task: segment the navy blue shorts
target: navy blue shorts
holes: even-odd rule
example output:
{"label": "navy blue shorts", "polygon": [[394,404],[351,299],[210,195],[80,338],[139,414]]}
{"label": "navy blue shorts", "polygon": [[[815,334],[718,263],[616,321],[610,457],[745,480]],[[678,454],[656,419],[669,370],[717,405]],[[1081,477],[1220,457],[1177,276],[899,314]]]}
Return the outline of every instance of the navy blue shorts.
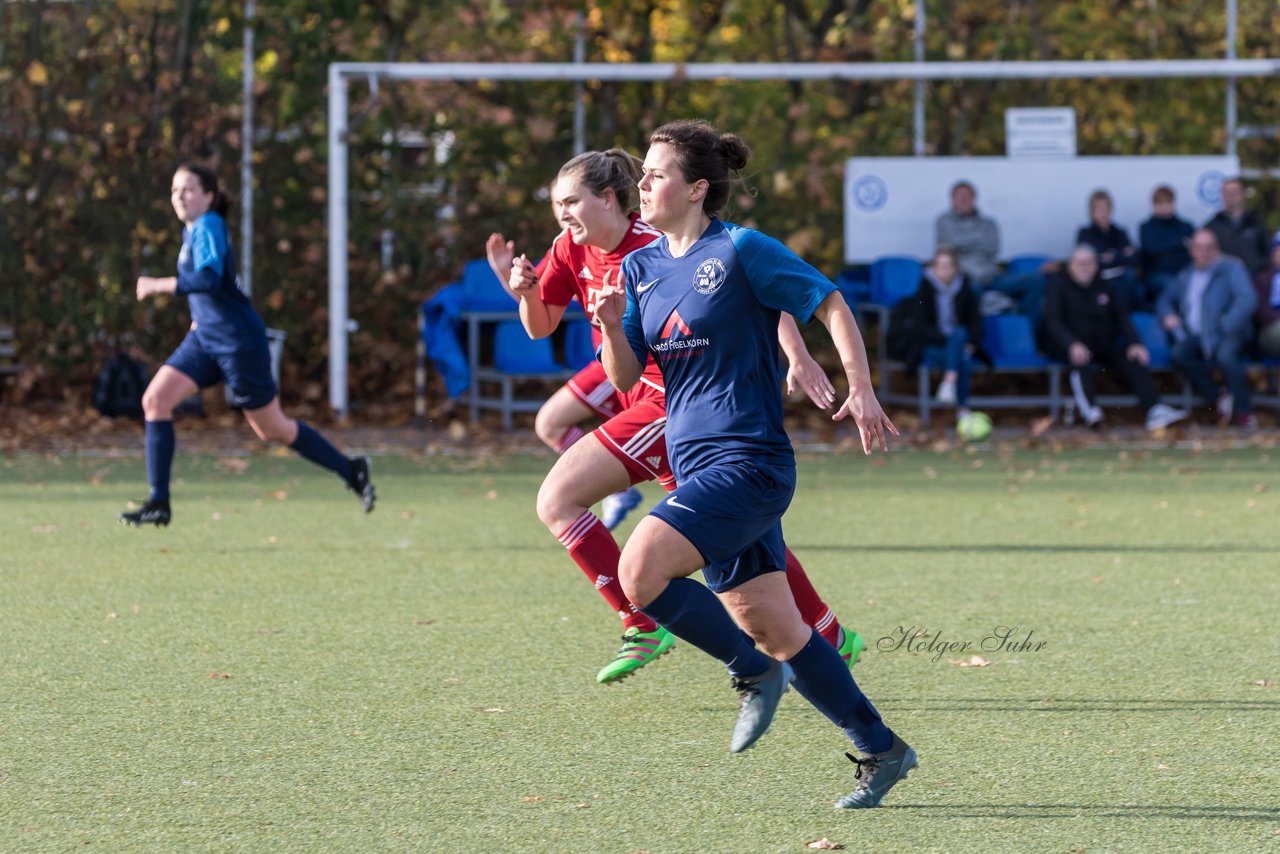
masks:
{"label": "navy blue shorts", "polygon": [[743,461],[712,466],[685,480],[650,512],[673,527],[697,548],[706,562],[704,575],[708,588],[717,593],[732,589],[764,573],[785,570],[786,560],[781,520],[792,499],[795,487],[794,467],[763,466]]}
{"label": "navy blue shorts", "polygon": [[232,403],[241,409],[254,410],[267,405],[276,397],[277,389],[271,371],[271,363],[269,351],[264,340],[261,347],[255,347],[229,354],[211,354],[202,347],[193,330],[189,332],[165,364],[191,378],[199,388],[207,388],[224,380],[232,393]]}

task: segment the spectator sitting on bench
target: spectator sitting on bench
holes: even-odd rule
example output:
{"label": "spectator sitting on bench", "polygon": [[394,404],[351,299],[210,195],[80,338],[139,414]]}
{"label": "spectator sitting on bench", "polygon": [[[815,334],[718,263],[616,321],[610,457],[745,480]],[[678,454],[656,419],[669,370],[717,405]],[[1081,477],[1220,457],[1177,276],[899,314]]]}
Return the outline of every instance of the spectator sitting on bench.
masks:
{"label": "spectator sitting on bench", "polygon": [[1152,196],[1152,216],[1141,224],[1139,232],[1139,257],[1144,277],[1143,305],[1153,305],[1164,290],[1191,261],[1187,246],[1195,227],[1175,214],[1175,193],[1170,187],[1161,185],[1154,190]]}
{"label": "spectator sitting on bench", "polygon": [[1097,254],[1099,276],[1110,284],[1116,298],[1120,300],[1122,308],[1128,311],[1139,310],[1144,302],[1135,271],[1137,254],[1126,231],[1112,222],[1113,200],[1106,190],[1096,190],[1089,196],[1088,207],[1090,222],[1087,226],[1080,228],[1076,237],[1076,244],[1091,246]]}
{"label": "spectator sitting on bench", "polygon": [[[1192,263],[1162,295],[1157,304],[1157,313],[1173,340],[1170,358],[1190,382],[1197,394],[1211,406],[1215,406],[1220,424],[1256,429],[1257,423],[1252,411],[1251,391],[1245,369],[1244,355],[1252,339],[1257,296],[1244,265],[1239,259],[1221,254],[1214,231],[1204,227],[1193,234],[1190,246]],[[1210,374],[1214,365],[1222,371],[1230,393],[1220,393]]]}
{"label": "spectator sitting on bench", "polygon": [[896,304],[891,314],[889,347],[894,356],[905,362],[910,372],[915,372],[920,364],[944,368],[944,374],[935,397],[940,405],[958,407],[957,418],[966,413],[973,357],[981,348],[983,323],[978,307],[978,298],[967,277],[961,272],[955,250],[945,246],[939,248],[925,271],[916,294]]}
{"label": "spectator sitting on bench", "polygon": [[936,247],[951,247],[960,270],[976,288],[981,289],[991,283],[998,273],[999,228],[994,220],[979,213],[975,205],[977,191],[970,182],[962,180],[953,185],[950,192],[951,209],[938,217],[935,224]]}
{"label": "spectator sitting on bench", "polygon": [[1267,266],[1268,258],[1268,232],[1260,215],[1245,208],[1245,188],[1242,178],[1230,178],[1222,183],[1221,190],[1223,208],[1203,226],[1213,232],[1222,254],[1238,258],[1245,266],[1250,274],[1255,274]]}
{"label": "spectator sitting on bench", "polygon": [[1088,244],[1081,244],[1073,251],[1066,269],[1050,277],[1046,292],[1044,315],[1046,348],[1052,357],[1070,365],[1069,383],[1078,409],[1086,425],[1095,429],[1101,427],[1104,415],[1097,401],[1094,378],[1095,369],[1113,371],[1137,397],[1145,416],[1146,430],[1157,430],[1186,417],[1188,413],[1161,403],[1148,367],[1149,356],[1112,284],[1102,276],[1096,250]]}
{"label": "spectator sitting on bench", "polygon": [[1280,232],[1276,233],[1271,245],[1270,266],[1256,276],[1255,280],[1258,302],[1256,318],[1258,331],[1257,338],[1259,349],[1263,356],[1275,358],[1280,356]]}

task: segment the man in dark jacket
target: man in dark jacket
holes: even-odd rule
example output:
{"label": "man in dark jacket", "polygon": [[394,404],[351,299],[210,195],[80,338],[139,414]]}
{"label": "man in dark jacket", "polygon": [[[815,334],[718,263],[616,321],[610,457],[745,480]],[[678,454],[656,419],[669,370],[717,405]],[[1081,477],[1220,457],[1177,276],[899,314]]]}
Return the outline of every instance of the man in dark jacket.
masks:
{"label": "man in dark jacket", "polygon": [[1087,425],[1095,428],[1101,425],[1104,413],[1096,401],[1093,376],[1097,370],[1113,370],[1136,395],[1145,415],[1145,425],[1148,430],[1157,430],[1186,417],[1187,413],[1161,403],[1147,365],[1150,357],[1112,285],[1100,275],[1100,267],[1095,249],[1082,243],[1072,254],[1066,270],[1051,277],[1047,286],[1044,317],[1047,350],[1055,358],[1071,366],[1069,381],[1081,416]]}
{"label": "man in dark jacket", "polygon": [[[1257,296],[1247,271],[1239,259],[1222,254],[1213,230],[1206,228],[1194,232],[1190,246],[1192,263],[1162,295],[1157,304],[1157,314],[1174,341],[1171,351],[1172,360],[1188,379],[1197,393],[1211,405],[1216,404],[1220,423],[1256,430],[1257,422],[1252,412],[1251,391],[1245,371],[1244,353],[1253,336],[1253,317],[1257,302]],[[1220,395],[1210,373],[1214,365],[1222,371],[1230,393]]]}
{"label": "man in dark jacket", "polygon": [[891,316],[889,346],[895,357],[902,360],[912,372],[922,363],[945,369],[936,397],[937,403],[946,406],[956,406],[958,418],[966,413],[973,356],[981,350],[983,324],[978,305],[978,297],[968,279],[960,270],[956,252],[948,247],[940,247],[925,272],[916,293],[895,306]]}
{"label": "man in dark jacket", "polygon": [[1205,226],[1215,234],[1221,254],[1238,258],[1245,266],[1250,275],[1256,274],[1268,264],[1269,233],[1261,217],[1245,208],[1245,189],[1242,179],[1232,178],[1223,182],[1221,191],[1223,207]]}
{"label": "man in dark jacket", "polygon": [[1153,303],[1163,291],[1191,261],[1187,246],[1195,226],[1176,215],[1174,191],[1169,186],[1160,186],[1152,193],[1152,216],[1141,224],[1139,233],[1140,261],[1145,281],[1146,302]]}
{"label": "man in dark jacket", "polygon": [[1126,231],[1112,221],[1113,202],[1106,190],[1097,190],[1090,195],[1088,204],[1090,224],[1079,229],[1076,238],[1077,245],[1088,245],[1096,251],[1099,268],[1099,275],[1111,285],[1113,291],[1126,310],[1138,310],[1144,302],[1136,274],[1138,257]]}

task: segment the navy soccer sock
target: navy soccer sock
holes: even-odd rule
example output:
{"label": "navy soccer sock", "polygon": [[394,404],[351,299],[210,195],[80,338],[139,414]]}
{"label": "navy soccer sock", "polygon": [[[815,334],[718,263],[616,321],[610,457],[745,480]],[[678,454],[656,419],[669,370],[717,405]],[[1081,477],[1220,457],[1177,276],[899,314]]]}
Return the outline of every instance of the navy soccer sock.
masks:
{"label": "navy soccer sock", "polygon": [[890,749],[893,733],[882,721],[878,712],[858,687],[839,653],[814,630],[808,643],[788,661],[796,674],[792,685],[801,695],[845,732],[862,753],[880,753]]}
{"label": "navy soccer sock", "polygon": [[290,447],[301,456],[314,463],[338,474],[348,484],[352,478],[352,467],[351,460],[340,452],[316,431],[299,419],[297,436]]}
{"label": "navy soccer sock", "polygon": [[147,473],[150,486],[150,499],[160,501],[168,501],[172,462],[176,444],[174,426],[172,420],[145,422],[145,449]]}
{"label": "navy soccer sock", "polygon": [[770,664],[769,658],[755,648],[754,642],[732,619],[718,598],[704,586],[687,578],[672,580],[666,589],[647,606],[639,610],[680,638],[724,663],[732,676],[743,677],[756,676],[766,671]]}

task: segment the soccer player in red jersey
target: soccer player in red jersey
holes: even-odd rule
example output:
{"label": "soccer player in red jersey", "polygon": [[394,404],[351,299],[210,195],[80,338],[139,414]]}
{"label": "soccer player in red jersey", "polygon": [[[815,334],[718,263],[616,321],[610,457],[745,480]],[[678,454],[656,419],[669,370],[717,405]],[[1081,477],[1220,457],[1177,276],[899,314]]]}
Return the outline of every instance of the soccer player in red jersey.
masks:
{"label": "soccer player in red jersey", "polygon": [[[543,403],[536,413],[534,429],[539,439],[557,453],[562,453],[587,434],[582,424],[594,419],[608,420],[622,411],[622,402],[598,361],[593,360]],[[499,233],[492,233],[486,243],[486,254],[489,265],[517,304],[521,298],[507,283],[514,259],[514,244]],[[636,487],[629,488],[605,497],[602,502],[601,520],[610,531],[616,528],[644,499]],[[550,250],[534,269],[540,271],[551,255]]]}
{"label": "soccer player in red jersey", "polygon": [[[536,501],[539,516],[624,622],[623,645],[614,659],[596,677],[601,684],[621,680],[671,649],[675,638],[631,604],[618,582],[619,544],[589,508],[603,497],[655,478],[668,490],[675,489],[665,442],[666,402],[661,372],[651,360],[633,390],[620,398],[624,409],[590,434],[591,438],[568,447],[545,479]],[[564,227],[538,271],[524,254],[514,259],[508,288],[519,297],[521,319],[532,338],[546,337],[556,329],[570,301],[576,297],[591,317],[607,272],[615,276],[624,256],[648,244],[661,235],[635,214],[640,162],[620,149],[580,154],[561,167],[552,194],[554,210]],[[797,559],[787,551],[787,579],[802,615],[852,665],[865,644],[857,632],[845,631],[812,586]],[[787,384],[800,383],[818,404],[831,405],[835,389],[804,348],[795,321],[785,314],[780,324],[781,345],[791,367]]]}

